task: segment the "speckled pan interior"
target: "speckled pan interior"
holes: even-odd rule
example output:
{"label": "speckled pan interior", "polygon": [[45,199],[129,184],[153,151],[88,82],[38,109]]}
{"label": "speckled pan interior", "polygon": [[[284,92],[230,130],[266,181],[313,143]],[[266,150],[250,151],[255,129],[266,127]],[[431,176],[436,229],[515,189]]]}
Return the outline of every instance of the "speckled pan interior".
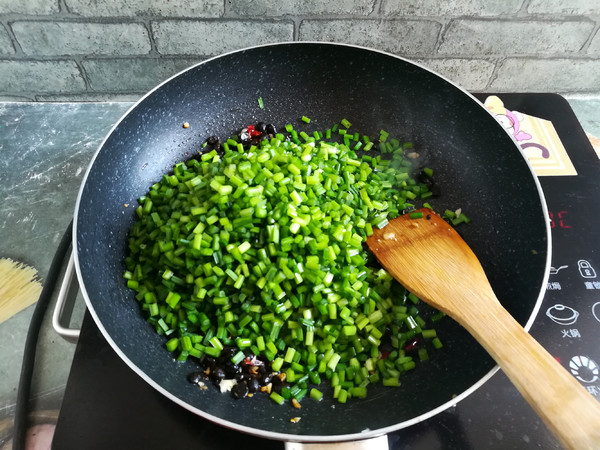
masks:
{"label": "speckled pan interior", "polygon": [[[178,162],[189,158],[211,134],[226,137],[247,124],[265,121],[281,127],[290,122],[298,129],[325,129],[346,117],[360,133],[376,136],[381,128],[412,143],[426,157],[443,195],[431,202],[437,210],[461,207],[473,221],[459,230],[480,259],[501,302],[520,323],[525,324],[535,310],[547,270],[549,247],[544,203],[537,183],[514,141],[476,100],[448,81],[423,68],[391,55],[355,47],[318,43],[295,43],[259,47],[224,55],[187,70],[151,92],[121,119],[97,153],[80,192],[76,213],[76,250],[79,275],[88,305],[106,338],[128,364],[161,392],[196,413],[221,424],[273,438],[315,440],[354,438],[367,429],[366,436],[407,426],[448,405],[486,377],[496,364],[462,328],[448,318],[437,329],[446,347],[429,361],[403,377],[401,388],[369,387],[369,398],[342,405],[328,399],[303,402],[301,411],[276,405],[265,396],[239,401],[210,389],[201,392],[185,378],[195,367],[193,362],[175,363],[164,347],[164,341],[142,318],[137,304],[122,277],[127,232],[134,218],[135,201]],[[298,120],[303,114],[313,119],[309,126]],[[264,100],[264,109],[258,108],[257,97]],[[290,423],[293,416],[302,416],[299,423]]]}

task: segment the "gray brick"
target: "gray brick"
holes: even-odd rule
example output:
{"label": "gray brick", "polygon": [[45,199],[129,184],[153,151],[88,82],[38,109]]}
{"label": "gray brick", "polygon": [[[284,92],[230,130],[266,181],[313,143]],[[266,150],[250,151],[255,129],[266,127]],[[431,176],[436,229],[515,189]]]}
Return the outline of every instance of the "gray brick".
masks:
{"label": "gray brick", "polygon": [[149,90],[168,78],[200,61],[189,59],[164,59],[153,58],[149,59],[110,59],[88,60],[82,61],[92,90],[102,92],[124,92],[131,91],[144,92]]}
{"label": "gray brick", "polygon": [[47,15],[59,13],[59,0],[0,0],[0,14],[16,14],[39,15]]}
{"label": "gray brick", "polygon": [[4,56],[7,55],[11,55],[15,53],[14,47],[8,34],[0,23],[0,55]]}
{"label": "gray brick", "polygon": [[0,102],[26,102],[35,101],[35,99],[32,95],[32,97],[27,96],[7,95],[0,93]]}
{"label": "gray brick", "polygon": [[496,77],[490,85],[490,89],[495,91],[546,92],[597,92],[600,85],[600,60],[594,59],[534,59],[525,58],[521,59],[509,59],[502,62],[499,66]]}
{"label": "gray brick", "polygon": [[446,1],[432,0],[409,1],[403,0],[382,0],[381,12],[387,16],[402,15],[449,17],[456,16],[491,16],[515,14],[521,7],[523,0],[513,0],[493,1],[483,2],[479,0],[444,0]]}
{"label": "gray brick", "polygon": [[587,52],[591,55],[600,55],[600,31],[597,31],[588,48]]}
{"label": "gray brick", "polygon": [[461,59],[445,58],[443,59],[419,59],[415,61],[436,72],[444,76],[465,89],[471,91],[481,91],[485,89],[490,80],[494,70],[495,64],[489,61],[478,59]]}
{"label": "gray brick", "polygon": [[301,1],[289,0],[231,0],[231,10],[239,15],[250,16],[270,16],[293,15],[317,15],[330,14],[334,15],[338,14],[351,15],[367,15],[373,12],[375,0],[346,0],[330,1],[308,0]]}
{"label": "gray brick", "polygon": [[290,21],[235,21],[231,20],[225,21],[185,21],[171,20],[167,21],[152,22],[152,28],[154,37],[159,53],[173,55],[198,55],[209,56],[243,48],[254,45],[292,40],[294,24]]}
{"label": "gray brick", "polygon": [[564,53],[573,53],[579,51],[590,35],[594,27],[594,23],[587,20],[573,21],[491,20],[457,20],[451,22],[438,51],[442,54],[466,56],[477,55],[554,55]]}
{"label": "gray brick", "polygon": [[82,16],[101,17],[118,17],[122,16],[133,17],[143,16],[158,17],[220,17],[224,11],[224,4],[223,0],[131,0],[124,1],[104,0],[65,0],[69,12]]}
{"label": "gray brick", "polygon": [[541,14],[568,14],[579,15],[600,14],[600,3],[596,0],[531,0],[527,8],[528,13]]}
{"label": "gray brick", "polygon": [[430,54],[436,45],[437,38],[441,28],[441,24],[428,20],[367,20],[304,20],[300,26],[300,40],[331,41],[371,47],[395,53],[410,55]]}
{"label": "gray brick", "polygon": [[28,55],[40,56],[83,55],[131,55],[146,54],[151,50],[148,32],[142,24],[134,23],[98,23],[76,22],[15,22],[12,27],[16,37],[24,53]]}
{"label": "gray brick", "polygon": [[61,94],[35,95],[35,101],[44,102],[102,102],[127,103],[136,102],[141,99],[145,92],[146,91],[142,91],[138,93],[94,93],[72,94]]}
{"label": "gray brick", "polygon": [[14,94],[35,92],[42,93],[61,93],[76,92],[85,90],[85,84],[78,68],[74,62],[70,61],[16,61],[0,60],[0,91],[4,94]]}

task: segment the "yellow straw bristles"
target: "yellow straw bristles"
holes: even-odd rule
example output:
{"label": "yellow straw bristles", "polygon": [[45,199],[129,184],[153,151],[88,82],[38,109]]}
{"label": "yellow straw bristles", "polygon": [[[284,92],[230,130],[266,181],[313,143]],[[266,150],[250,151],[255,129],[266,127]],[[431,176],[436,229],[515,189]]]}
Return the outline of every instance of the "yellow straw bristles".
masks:
{"label": "yellow straw bristles", "polygon": [[5,258],[0,258],[0,324],[14,315],[37,301],[40,295],[42,289],[42,285],[38,277],[37,271],[28,265]]}

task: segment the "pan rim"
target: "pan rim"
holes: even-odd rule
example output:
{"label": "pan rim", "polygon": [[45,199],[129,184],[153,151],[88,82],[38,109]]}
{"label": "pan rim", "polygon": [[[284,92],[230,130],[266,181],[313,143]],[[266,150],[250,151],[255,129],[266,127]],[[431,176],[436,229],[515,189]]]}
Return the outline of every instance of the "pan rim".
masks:
{"label": "pan rim", "polygon": [[[164,85],[186,72],[211,61],[245,51],[267,47],[314,44],[336,47],[348,47],[376,53],[397,59],[418,67],[442,79],[467,96],[486,113],[493,117],[492,113],[475,97],[455,82],[421,64],[389,52],[358,45],[323,41],[284,41],[273,43],[261,44],[227,52],[210,58],[188,67],[165,80],[146,93],[125,112],[105,136],[94,154],[82,179],[75,205],[72,240],[74,260],[79,286],[87,307],[103,337],[122,360],[143,380],[167,398],[189,411],[203,418],[226,428],[269,439],[292,442],[317,442],[326,443],[369,439],[412,426],[430,418],[456,405],[481,387],[500,369],[496,364],[490,371],[454,398],[425,413],[405,421],[381,428],[354,433],[334,435],[303,435],[269,431],[244,425],[212,415],[189,404],[167,391],[130,360],[111,337],[97,314],[83,282],[77,245],[78,229],[78,215],[84,190],[89,175],[100,152],[109,138],[125,118],[143,101]],[[550,272],[552,248],[550,221],[547,205],[540,182],[527,158],[521,151],[521,156],[529,169],[537,190],[545,220],[547,249],[544,273],[538,296],[528,319],[523,327],[527,332],[531,328],[540,310]],[[511,139],[518,150],[518,144],[514,137],[498,124]]]}

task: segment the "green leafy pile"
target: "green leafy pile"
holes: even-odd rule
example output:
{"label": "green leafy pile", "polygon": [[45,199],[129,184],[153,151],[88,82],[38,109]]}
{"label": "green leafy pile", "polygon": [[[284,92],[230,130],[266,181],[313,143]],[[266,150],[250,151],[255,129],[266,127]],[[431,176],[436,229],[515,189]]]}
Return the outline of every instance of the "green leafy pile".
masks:
{"label": "green leafy pile", "polygon": [[[334,397],[343,403],[350,397],[366,397],[368,385],[380,381],[389,386],[399,386],[401,372],[413,369],[417,361],[428,359],[427,348],[442,347],[435,332],[418,311],[424,306],[393,279],[369,254],[364,241],[374,230],[431,195],[427,184],[414,181],[414,160],[405,156],[413,147],[392,139],[382,130],[378,145],[385,155],[373,157],[367,153],[374,146],[371,140],[346,131],[350,124],[344,120],[341,127],[310,135],[287,126],[288,135],[276,134],[249,148],[233,137],[220,147],[178,164],[139,201],[136,221],[130,231],[125,277],[155,331],[168,337],[166,347],[180,360],[220,355],[224,347],[237,347],[233,362],[239,362],[250,353],[270,360],[272,370],[285,373],[287,384],[280,392],[271,392],[272,399],[282,404],[287,399],[300,400],[307,394],[318,400],[322,395],[317,386],[325,379],[334,387]],[[417,338],[428,343],[412,355],[406,349]],[[342,136],[342,143],[327,140],[333,134]]]}

